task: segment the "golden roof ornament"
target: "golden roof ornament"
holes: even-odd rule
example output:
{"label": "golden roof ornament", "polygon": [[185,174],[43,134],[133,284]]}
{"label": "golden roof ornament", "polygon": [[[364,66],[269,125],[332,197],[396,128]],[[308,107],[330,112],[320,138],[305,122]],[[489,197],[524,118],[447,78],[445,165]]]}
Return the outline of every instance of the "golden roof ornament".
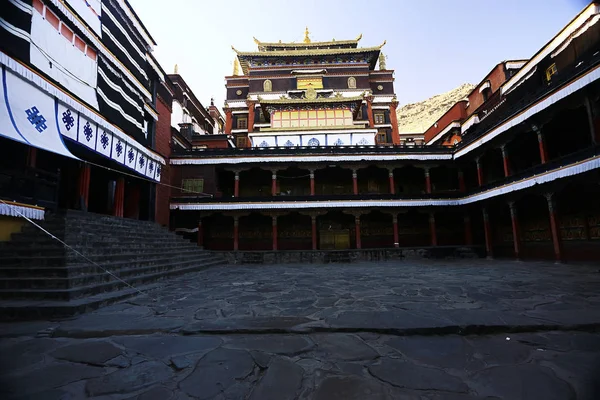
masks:
{"label": "golden roof ornament", "polygon": [[239,62],[237,56],[234,59],[233,72],[233,76],[238,76],[239,74],[239,69],[240,67]]}
{"label": "golden roof ornament", "polygon": [[317,94],[316,90],[311,86],[313,85],[309,85],[305,93],[306,99],[310,100],[314,100],[317,98]]}
{"label": "golden roof ornament", "polygon": [[379,59],[379,70],[386,70],[386,57],[383,52],[380,52]]}
{"label": "golden roof ornament", "polygon": [[309,33],[310,33],[308,29],[308,27],[306,27],[305,32],[304,38],[303,42],[306,43],[311,43],[311,38],[310,40]]}
{"label": "golden roof ornament", "polygon": [[174,74],[178,74],[178,64],[175,64],[174,69]]}

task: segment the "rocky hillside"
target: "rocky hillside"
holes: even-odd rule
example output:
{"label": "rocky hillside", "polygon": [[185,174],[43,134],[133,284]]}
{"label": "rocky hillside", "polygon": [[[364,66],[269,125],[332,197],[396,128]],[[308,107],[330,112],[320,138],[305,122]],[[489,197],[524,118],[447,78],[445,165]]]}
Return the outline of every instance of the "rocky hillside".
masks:
{"label": "rocky hillside", "polygon": [[424,101],[405,105],[397,110],[399,129],[399,133],[421,133],[426,130],[452,106],[458,101],[466,97],[473,89],[475,85],[469,84],[464,84],[448,92],[434,96]]}

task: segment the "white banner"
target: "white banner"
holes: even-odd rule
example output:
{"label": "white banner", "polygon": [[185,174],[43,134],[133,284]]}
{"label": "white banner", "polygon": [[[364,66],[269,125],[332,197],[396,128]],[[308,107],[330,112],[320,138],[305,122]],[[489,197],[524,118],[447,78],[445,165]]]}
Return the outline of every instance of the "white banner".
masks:
{"label": "white banner", "polygon": [[111,158],[111,154],[113,137],[112,133],[107,130],[98,127],[98,134],[96,147],[96,151],[107,157]]}
{"label": "white banner", "polygon": [[77,141],[80,143],[93,150],[97,149],[96,148],[97,125],[82,115],[79,115],[79,119]]}
{"label": "white banner", "polygon": [[76,11],[80,18],[85,21],[88,26],[101,38],[102,36],[101,21],[102,9],[100,0],[66,0],[66,1],[72,9]]}
{"label": "white banner", "polygon": [[0,135],[25,144],[72,158],[78,159],[66,149],[58,128],[56,103],[53,98],[48,96],[36,87],[25,81],[5,68],[2,68],[2,74],[1,85],[5,96],[0,96]]}
{"label": "white banner", "polygon": [[[73,37],[70,38],[59,33],[56,28],[43,18],[41,14],[34,10],[32,16],[30,55],[30,63],[57,81],[74,94],[98,110],[98,104],[96,91],[97,83],[97,60],[95,54],[93,59],[85,54],[79,47],[73,44]],[[75,35],[71,32],[71,36]]]}

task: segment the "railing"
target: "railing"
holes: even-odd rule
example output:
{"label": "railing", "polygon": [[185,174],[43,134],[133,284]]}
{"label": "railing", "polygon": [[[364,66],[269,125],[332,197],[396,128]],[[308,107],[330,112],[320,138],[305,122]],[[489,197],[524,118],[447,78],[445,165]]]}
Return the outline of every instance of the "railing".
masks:
{"label": "railing", "polygon": [[29,168],[18,171],[14,170],[0,169],[0,197],[7,200],[15,201],[47,208],[52,210],[56,210],[58,205],[59,185],[60,179],[60,169],[56,173],[52,173],[36,169]]}

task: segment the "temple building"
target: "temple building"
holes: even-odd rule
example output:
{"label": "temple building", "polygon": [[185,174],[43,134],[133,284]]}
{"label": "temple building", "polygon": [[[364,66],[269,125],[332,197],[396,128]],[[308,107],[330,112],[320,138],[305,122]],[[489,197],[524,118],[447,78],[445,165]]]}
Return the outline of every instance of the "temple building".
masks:
{"label": "temple building", "polygon": [[[42,220],[46,210],[75,209],[128,218],[150,220],[168,224],[168,213],[157,219],[157,183],[166,181],[162,174],[168,155],[161,148],[163,140],[170,141],[171,131],[162,129],[159,119],[170,119],[171,112],[168,108],[159,113],[158,94],[166,91],[169,103],[172,95],[166,75],[152,54],[156,43],[129,4],[121,0],[90,0],[85,2],[72,0],[15,0],[4,3],[0,12],[0,48],[1,84],[4,92],[0,104],[0,198],[7,203],[0,204],[2,240],[7,240],[12,232],[19,230],[23,220],[14,219],[23,215]],[[162,208],[168,207],[168,197]]]}
{"label": "temple building", "polygon": [[402,141],[397,128],[393,70],[387,68],[380,46],[359,48],[359,39],[322,42],[311,41],[307,30],[303,43],[268,43],[255,40],[259,51],[236,51],[234,74],[226,78],[225,134],[231,135],[235,147],[194,149],[173,154],[169,166],[178,173],[172,184],[184,188],[199,187],[203,190],[173,190],[171,201],[171,229],[196,230],[195,239],[204,248],[229,252],[237,260],[322,260],[340,253],[352,258],[379,259],[417,253],[432,256],[470,253],[493,257],[597,260],[600,256],[600,114],[599,109],[600,47],[600,5],[594,1],[529,59],[499,63],[465,101],[461,102],[427,134],[423,145]]}

